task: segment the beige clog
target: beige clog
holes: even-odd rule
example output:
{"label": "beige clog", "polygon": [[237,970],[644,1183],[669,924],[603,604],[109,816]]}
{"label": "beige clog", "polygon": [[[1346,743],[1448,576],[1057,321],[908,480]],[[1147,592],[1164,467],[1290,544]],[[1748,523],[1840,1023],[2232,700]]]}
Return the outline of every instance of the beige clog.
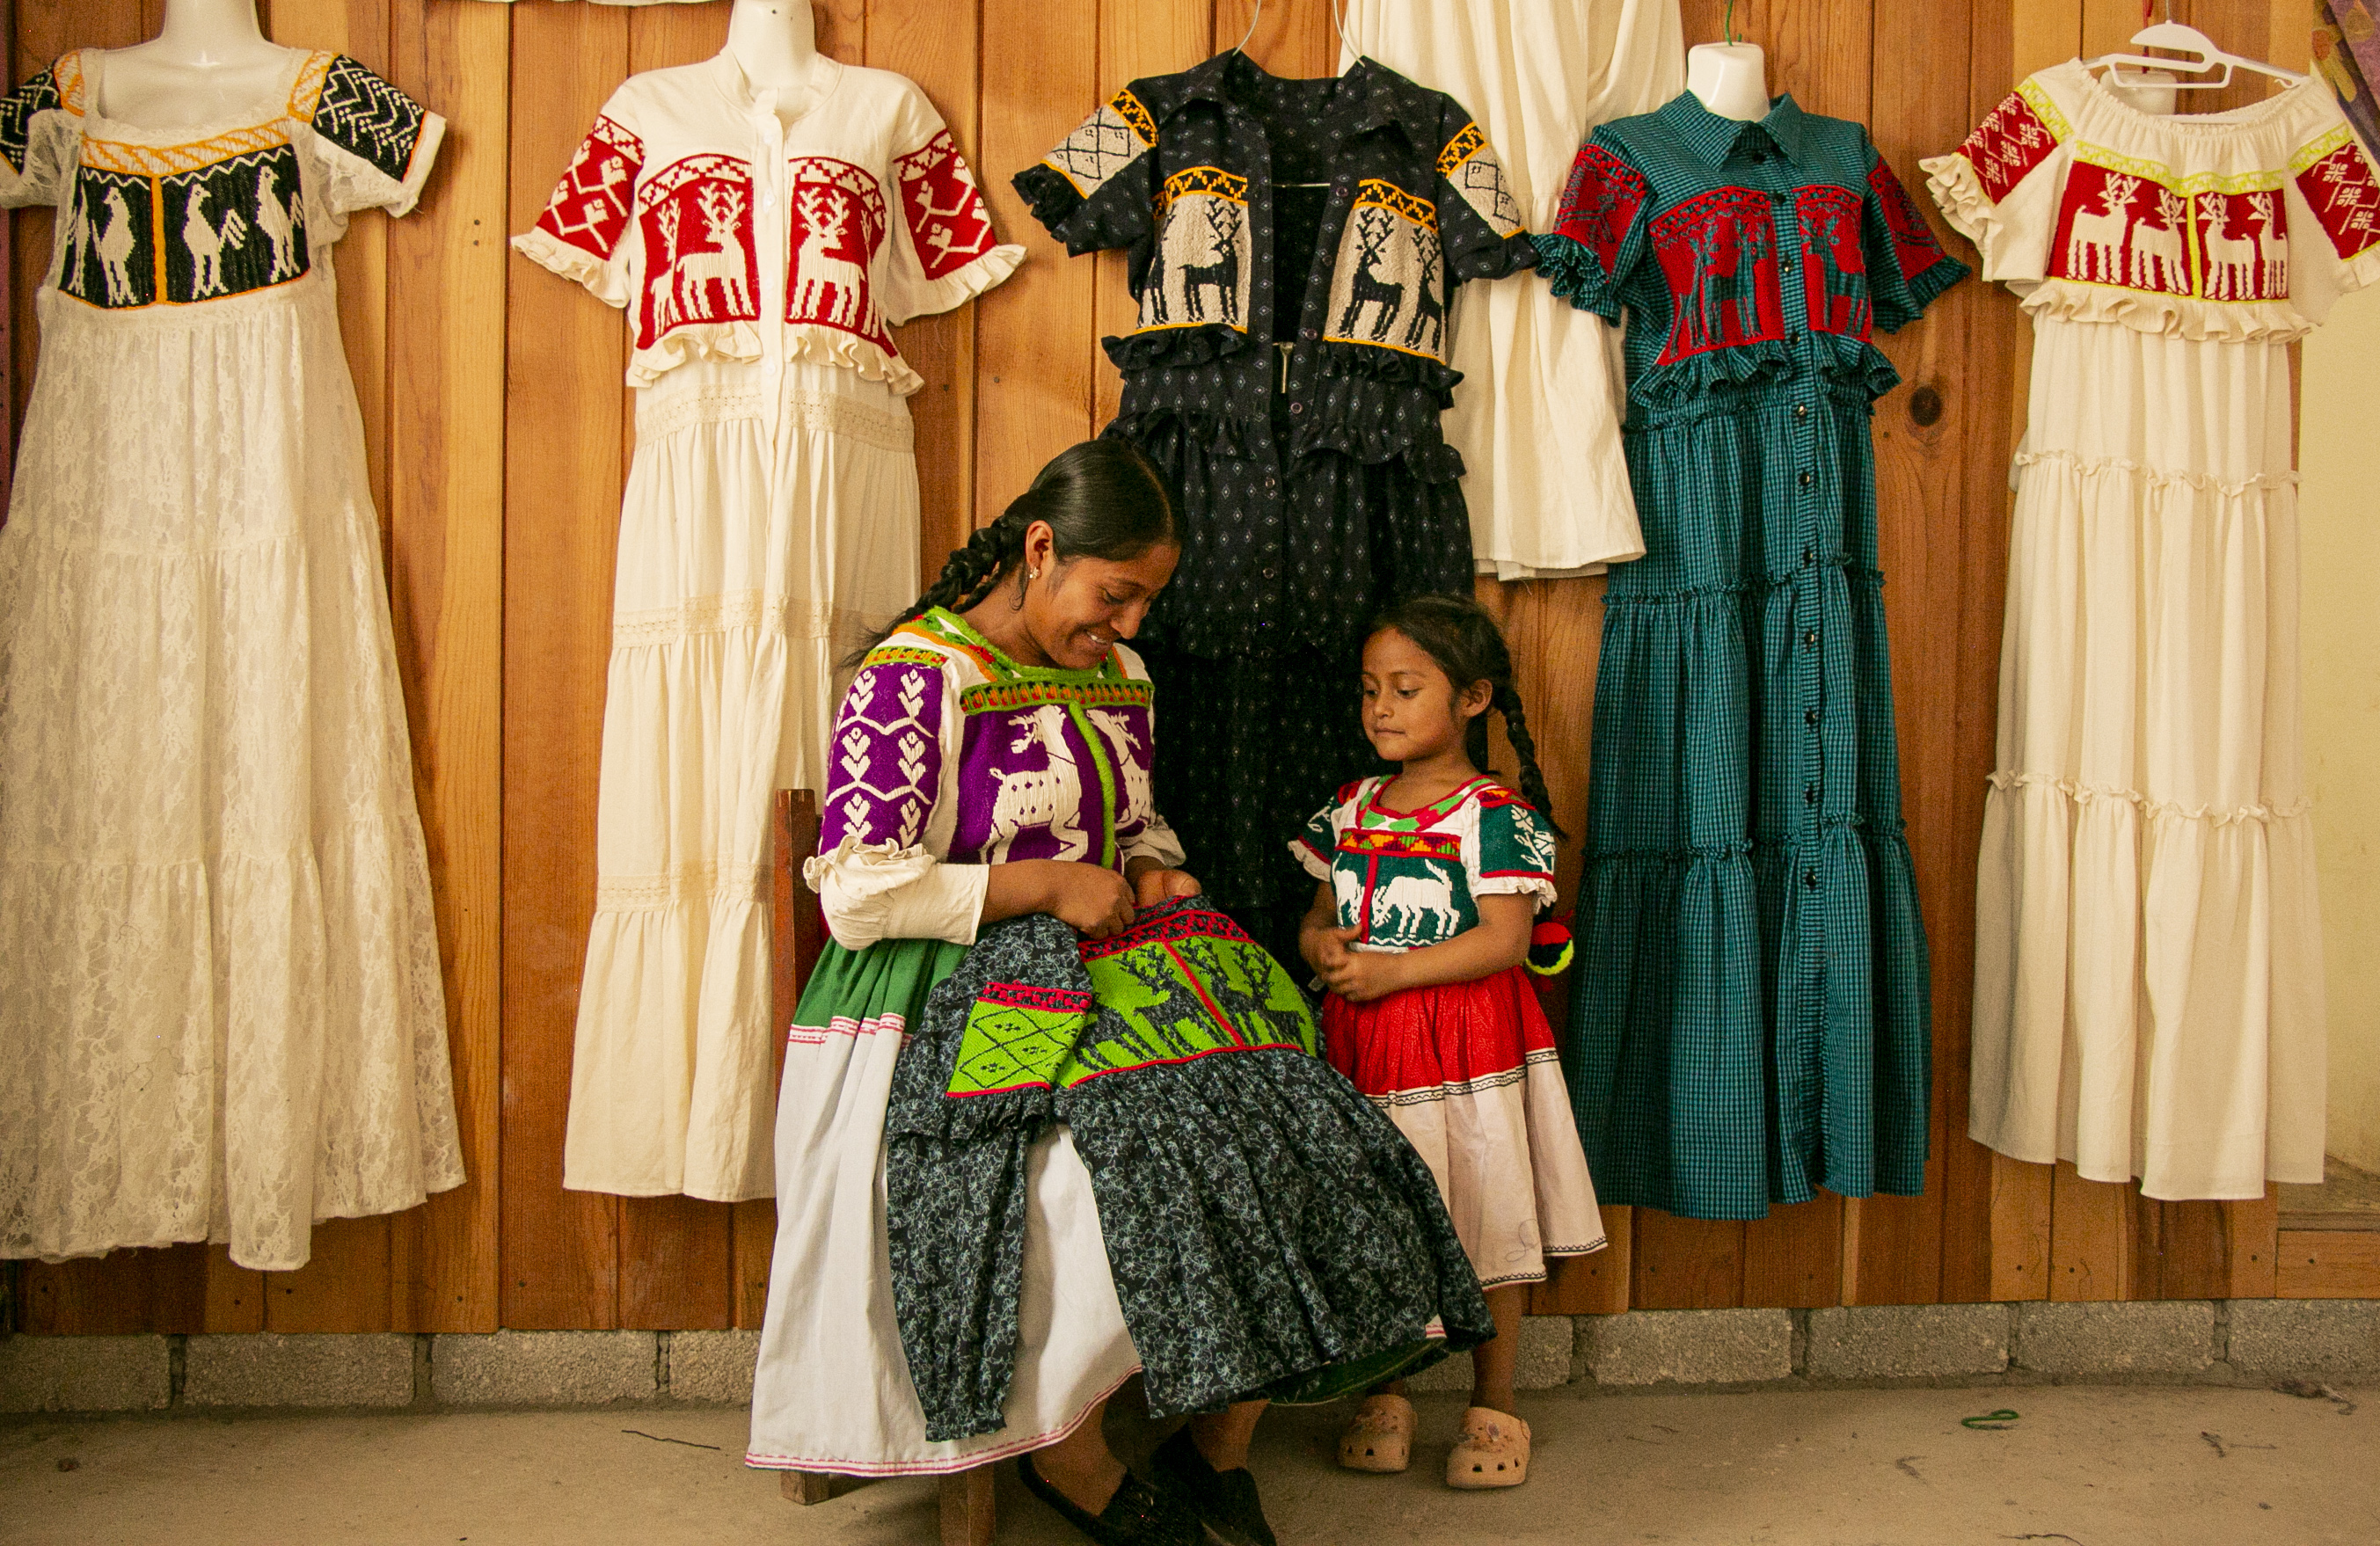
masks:
{"label": "beige clog", "polygon": [[1344,1468],[1369,1473],[1397,1473],[1407,1469],[1416,1415],[1413,1404],[1402,1395],[1385,1394],[1366,1397],[1341,1438],[1338,1453],[1339,1464]]}
{"label": "beige clog", "polygon": [[1531,1450],[1531,1433],[1528,1424],[1515,1416],[1475,1406],[1466,1409],[1462,1425],[1462,1437],[1449,1456],[1445,1477],[1450,1487],[1461,1490],[1483,1490],[1518,1486],[1526,1480]]}

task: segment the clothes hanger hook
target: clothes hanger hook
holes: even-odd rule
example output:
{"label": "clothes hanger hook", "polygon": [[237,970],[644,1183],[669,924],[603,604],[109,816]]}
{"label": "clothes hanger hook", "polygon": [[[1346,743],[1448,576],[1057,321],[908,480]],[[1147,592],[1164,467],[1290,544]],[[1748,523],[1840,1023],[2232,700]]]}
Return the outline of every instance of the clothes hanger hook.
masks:
{"label": "clothes hanger hook", "polygon": [[1727,0],[1723,17],[1723,39],[1728,45],[1731,46],[1737,43],[1739,40],[1732,24],[1732,16],[1734,6],[1734,0]]}
{"label": "clothes hanger hook", "polygon": [[1256,0],[1246,31],[1232,51],[1244,53],[1246,42],[1252,38],[1261,17],[1263,0]]}

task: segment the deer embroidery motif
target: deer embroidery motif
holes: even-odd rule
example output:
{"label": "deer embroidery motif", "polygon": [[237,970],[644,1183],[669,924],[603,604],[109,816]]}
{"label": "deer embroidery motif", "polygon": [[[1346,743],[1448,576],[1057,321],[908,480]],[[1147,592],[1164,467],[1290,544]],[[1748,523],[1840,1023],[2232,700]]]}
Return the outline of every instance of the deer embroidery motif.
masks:
{"label": "deer embroidery motif", "polygon": [[746,206],[746,196],[737,187],[715,181],[700,189],[698,199],[711,249],[694,252],[679,251],[673,265],[677,313],[685,317],[702,313],[703,287],[713,281],[721,282],[727,314],[739,315],[752,309],[747,281],[747,263],[737,228]]}
{"label": "deer embroidery motif", "polygon": [[[841,248],[853,217],[850,207],[827,189],[804,190],[797,199],[806,227],[794,266],[798,283],[791,311],[795,320],[815,320],[856,331],[861,325],[867,282],[866,268],[840,256],[834,249]],[[831,290],[834,297],[830,307],[827,297]]]}
{"label": "deer embroidery motif", "polygon": [[2261,223],[2255,236],[2260,259],[2261,295],[2268,299],[2287,296],[2289,237],[2281,223],[2282,214],[2276,205],[2276,195],[2268,190],[2252,193],[2250,202]]}
{"label": "deer embroidery motif", "polygon": [[1425,328],[1430,331],[1432,353],[1439,352],[1444,326],[1445,300],[1438,283],[1443,250],[1437,242],[1426,239],[1419,242],[1420,272],[1415,281],[1413,315],[1403,340],[1408,349],[1418,350]]}
{"label": "deer embroidery motif", "polygon": [[2142,223],[2133,224],[2130,236],[2132,285],[2137,288],[2187,291],[2182,223],[2187,212],[2187,200],[2170,189],[2160,189],[2157,200],[2162,227]]}
{"label": "deer embroidery motif", "polygon": [[2120,175],[2107,176],[2100,193],[2106,209],[2099,212],[2079,208],[2071,217],[2065,256],[2067,277],[2119,284],[2125,282],[2124,259],[2131,219],[2130,203],[2141,186],[2141,178]]}
{"label": "deer embroidery motif", "polygon": [[2259,247],[2253,239],[2230,236],[2226,230],[2228,221],[2225,199],[2220,193],[2209,192],[2199,196],[2199,213],[2205,223],[2202,240],[2205,269],[2204,293],[2207,297],[2236,300],[2251,298],[2260,260]]}
{"label": "deer embroidery motif", "polygon": [[1240,326],[1238,294],[1240,265],[1239,219],[1242,206],[1221,199],[1211,198],[1201,200],[1210,255],[1208,262],[1182,266],[1184,308],[1191,320],[1203,321],[1206,317],[1201,290],[1211,284],[1218,291],[1218,308],[1224,323]]}
{"label": "deer embroidery motif", "polygon": [[1376,306],[1370,336],[1374,342],[1383,342],[1404,304],[1406,291],[1403,284],[1388,282],[1378,276],[1388,242],[1394,234],[1397,217],[1388,211],[1369,208],[1357,210],[1355,219],[1359,258],[1352,277],[1351,296],[1335,331],[1341,336],[1351,336],[1365,306]]}

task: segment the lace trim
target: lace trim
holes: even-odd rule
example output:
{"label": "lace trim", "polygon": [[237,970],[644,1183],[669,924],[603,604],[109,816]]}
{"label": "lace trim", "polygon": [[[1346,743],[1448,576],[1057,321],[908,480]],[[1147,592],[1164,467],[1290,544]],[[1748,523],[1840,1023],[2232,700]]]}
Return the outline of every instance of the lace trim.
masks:
{"label": "lace trim", "polygon": [[[906,413],[890,413],[842,394],[790,391],[783,393],[778,418],[781,429],[804,429],[829,433],[898,453],[914,452],[914,424]],[[637,442],[640,446],[701,425],[767,419],[769,394],[723,387],[708,387],[669,393],[664,401],[640,400],[637,415]]]}
{"label": "lace trim", "polygon": [[2002,791],[2020,787],[2054,788],[2080,805],[2103,801],[2131,803],[2151,817],[2169,817],[2209,822],[2217,827],[2252,821],[2264,822],[2298,819],[2311,813],[2312,799],[2304,796],[2282,805],[2252,804],[2220,809],[2211,804],[2192,806],[2155,800],[2141,792],[2112,786],[2090,786],[2046,774],[1995,771],[1987,777],[1992,789]]}
{"label": "lace trim", "polygon": [[2127,458],[2086,457],[2071,451],[2022,452],[2012,459],[2018,467],[2047,463],[2067,466],[2084,476],[2119,471],[2137,476],[2155,487],[2186,486],[2230,497],[2253,489],[2273,489],[2296,487],[2300,480],[2297,471],[2265,474],[2244,479],[2226,480],[2203,473],[2158,469]]}
{"label": "lace trim", "polygon": [[680,642],[699,636],[752,629],[794,639],[823,640],[865,631],[865,622],[855,613],[785,598],[771,598],[758,591],[692,598],[674,607],[616,614],[612,640],[614,649]]}
{"label": "lace trim", "polygon": [[725,869],[715,864],[705,864],[658,876],[628,876],[600,878],[596,900],[599,912],[655,909],[680,904],[762,900],[767,868],[761,864]]}

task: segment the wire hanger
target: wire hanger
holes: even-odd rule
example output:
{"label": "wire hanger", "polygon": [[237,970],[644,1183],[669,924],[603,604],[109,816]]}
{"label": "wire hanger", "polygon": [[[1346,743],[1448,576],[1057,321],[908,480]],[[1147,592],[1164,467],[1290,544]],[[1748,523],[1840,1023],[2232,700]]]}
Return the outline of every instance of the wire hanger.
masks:
{"label": "wire hanger", "polygon": [[[1256,0],[1248,27],[1242,38],[1229,52],[1245,54],[1245,45],[1252,38],[1261,18],[1264,0]],[[1332,0],[1331,14],[1334,34],[1342,48],[1345,47],[1344,26],[1344,6],[1347,0]],[[1328,181],[1278,184],[1279,187],[1286,189],[1317,189],[1330,187]]]}
{"label": "wire hanger", "polygon": [[[2226,52],[2200,29],[2171,20],[2171,4],[2167,0],[2166,18],[2134,34],[2129,42],[2140,48],[2162,48],[2191,58],[2158,57],[2141,54],[2109,54],[2085,61],[2085,69],[2109,68],[2108,85],[2123,88],[2148,87],[2184,91],[2218,90],[2229,84],[2237,68],[2265,75],[2295,86],[2310,78],[2268,63]],[[2162,72],[2168,79],[2123,74],[2124,67]],[[2220,68],[2220,75],[2207,77],[2206,72]]]}

